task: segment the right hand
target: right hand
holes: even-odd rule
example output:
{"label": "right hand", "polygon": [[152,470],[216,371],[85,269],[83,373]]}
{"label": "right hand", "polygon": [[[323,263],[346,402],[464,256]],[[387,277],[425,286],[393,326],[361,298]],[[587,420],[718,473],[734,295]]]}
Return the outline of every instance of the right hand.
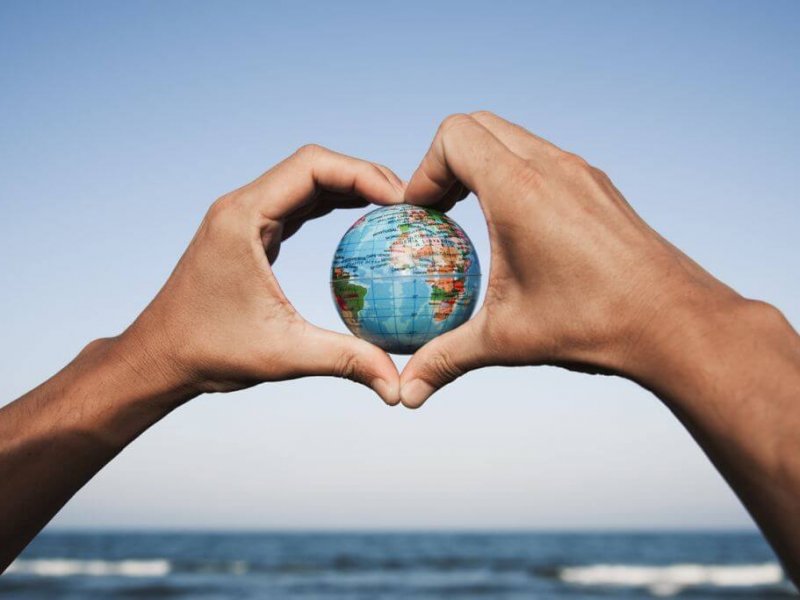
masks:
{"label": "right hand", "polygon": [[469,322],[423,346],[409,361],[401,376],[401,400],[406,407],[417,408],[435,391],[469,370],[491,365],[556,365],[584,371],[621,374],[637,379],[643,379],[651,342],[677,344],[682,318],[690,311],[708,311],[743,300],[659,235],[638,216],[605,174],[576,156],[489,112],[449,116],[441,125],[426,156],[408,184],[405,202],[446,208],[469,191],[476,193],[487,221],[492,253],[488,289],[483,307]]}

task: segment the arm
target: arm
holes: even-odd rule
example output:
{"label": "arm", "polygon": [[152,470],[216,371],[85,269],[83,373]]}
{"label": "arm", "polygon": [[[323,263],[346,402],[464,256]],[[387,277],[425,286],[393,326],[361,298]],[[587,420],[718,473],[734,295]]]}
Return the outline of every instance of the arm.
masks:
{"label": "arm", "polygon": [[779,312],[767,304],[743,299],[656,233],[637,215],[605,175],[579,158],[488,112],[452,116],[443,123],[421,165],[408,184],[405,199],[411,203],[449,205],[467,190],[476,193],[487,221],[492,249],[491,270],[485,304],[469,323],[427,344],[412,357],[401,375],[401,402],[417,408],[436,390],[466,371],[488,365],[557,365],[581,371],[608,373],[631,378],[656,393],[687,427],[751,512],[796,582],[800,576],[800,338]]}
{"label": "arm", "polygon": [[401,201],[403,185],[387,168],[315,147],[304,148],[250,184],[223,197],[213,205],[168,281],[153,301],[121,336],[92,342],[71,364],[44,384],[0,409],[0,573],[84,483],[134,439],[179,405],[204,392],[237,390],[262,382],[312,375],[344,376],[372,387],[389,405],[399,402],[398,374],[390,358],[380,349],[356,338],[320,329],[303,320],[283,295],[271,269],[282,241],[307,221],[337,208],[365,206],[368,201],[386,204]]}
{"label": "arm", "polygon": [[800,582],[800,338],[780,312],[769,304],[741,299],[731,305],[715,306],[711,300],[700,306],[691,301],[677,302],[672,312],[650,327],[647,335],[652,341],[638,360],[627,360],[626,374],[658,395],[687,428],[737,494],[761,528],[795,582]]}

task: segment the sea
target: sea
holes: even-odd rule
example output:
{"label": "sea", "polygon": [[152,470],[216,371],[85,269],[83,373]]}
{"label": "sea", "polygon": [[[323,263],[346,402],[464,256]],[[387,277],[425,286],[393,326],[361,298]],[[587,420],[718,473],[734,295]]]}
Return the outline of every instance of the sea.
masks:
{"label": "sea", "polygon": [[0,578],[0,598],[26,599],[155,598],[185,599],[272,598],[307,599],[535,599],[568,598],[574,600],[606,598],[644,599],[669,597],[700,599],[752,599],[798,597],[762,536],[748,532],[529,533],[447,532],[392,533],[174,532],[47,532],[40,534]]}

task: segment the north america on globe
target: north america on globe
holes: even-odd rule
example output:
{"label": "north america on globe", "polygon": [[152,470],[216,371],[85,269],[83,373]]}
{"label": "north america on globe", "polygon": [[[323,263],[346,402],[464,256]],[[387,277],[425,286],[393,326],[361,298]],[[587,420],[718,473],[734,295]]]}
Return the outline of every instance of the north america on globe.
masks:
{"label": "north america on globe", "polygon": [[427,342],[465,322],[473,313],[480,287],[480,264],[473,245],[464,230],[445,214],[435,209],[402,204],[379,208],[359,218],[344,235],[336,250],[332,265],[331,288],[338,311],[345,324],[352,333],[392,353],[409,355]]}

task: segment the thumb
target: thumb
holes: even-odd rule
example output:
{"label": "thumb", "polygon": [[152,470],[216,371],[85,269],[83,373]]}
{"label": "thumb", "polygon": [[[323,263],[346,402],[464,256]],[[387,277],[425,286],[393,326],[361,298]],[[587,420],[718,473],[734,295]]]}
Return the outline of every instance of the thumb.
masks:
{"label": "thumb", "polygon": [[337,333],[307,324],[303,342],[296,350],[300,355],[298,363],[302,365],[303,375],[329,375],[346,378],[370,387],[388,404],[393,406],[399,403],[399,375],[396,367],[389,355],[376,346],[353,336]]}
{"label": "thumb", "polygon": [[488,364],[488,357],[480,333],[484,315],[480,311],[475,317],[463,325],[428,342],[414,354],[406,365],[400,377],[400,399],[406,408],[418,408],[437,390],[467,372]]}

